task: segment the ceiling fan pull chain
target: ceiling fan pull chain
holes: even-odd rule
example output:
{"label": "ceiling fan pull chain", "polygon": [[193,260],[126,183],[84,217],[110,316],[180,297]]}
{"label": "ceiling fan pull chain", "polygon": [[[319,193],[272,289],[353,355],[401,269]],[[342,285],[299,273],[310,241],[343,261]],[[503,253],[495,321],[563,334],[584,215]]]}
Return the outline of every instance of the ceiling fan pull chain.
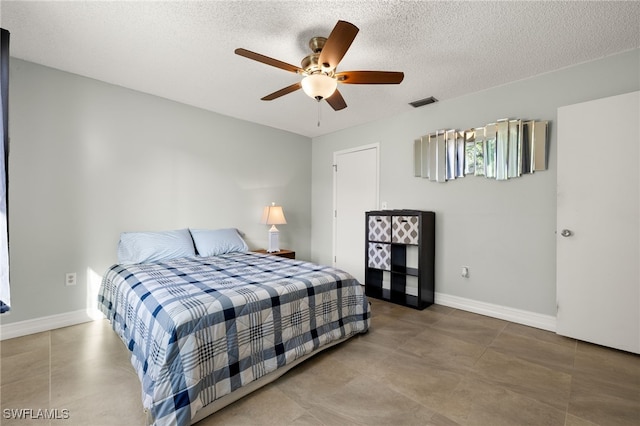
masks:
{"label": "ceiling fan pull chain", "polygon": [[320,127],[321,115],[321,111],[320,100],[319,98],[317,102],[318,108],[318,119],[317,126]]}

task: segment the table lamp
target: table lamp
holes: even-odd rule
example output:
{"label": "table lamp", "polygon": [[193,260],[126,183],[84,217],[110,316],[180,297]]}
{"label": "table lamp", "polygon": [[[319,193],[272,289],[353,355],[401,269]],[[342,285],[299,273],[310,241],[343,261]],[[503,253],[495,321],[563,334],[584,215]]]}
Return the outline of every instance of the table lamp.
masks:
{"label": "table lamp", "polygon": [[263,212],[261,223],[264,224],[271,225],[269,232],[267,253],[279,252],[279,232],[275,225],[285,224],[287,223],[281,206],[276,206],[274,201],[270,206],[265,206]]}

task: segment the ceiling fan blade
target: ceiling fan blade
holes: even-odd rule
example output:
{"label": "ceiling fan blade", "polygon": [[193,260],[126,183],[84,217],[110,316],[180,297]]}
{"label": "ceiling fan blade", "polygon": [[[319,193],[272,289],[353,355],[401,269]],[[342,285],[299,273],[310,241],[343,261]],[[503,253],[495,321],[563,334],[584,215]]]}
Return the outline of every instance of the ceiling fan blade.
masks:
{"label": "ceiling fan blade", "polygon": [[270,94],[261,98],[261,100],[268,101],[273,100],[280,97],[295,91],[301,88],[301,84],[302,83],[298,82],[291,85]]}
{"label": "ceiling fan blade", "polygon": [[345,21],[338,21],[328,38],[320,54],[318,63],[325,68],[335,69],[344,56],[346,52],[349,48],[357,34],[359,30],[355,25]]}
{"label": "ceiling fan blade", "polygon": [[282,69],[290,72],[297,73],[301,73],[304,71],[299,67],[295,66],[279,60],[257,53],[241,48],[235,49],[235,53],[239,55],[262,63]]}
{"label": "ceiling fan blade", "polygon": [[336,111],[343,109],[347,107],[346,103],[343,98],[339,91],[336,89],[334,93],[329,97],[325,99],[330,106]]}
{"label": "ceiling fan blade", "polygon": [[404,75],[402,72],[383,71],[347,71],[336,73],[336,77],[339,82],[347,84],[398,84],[403,81]]}

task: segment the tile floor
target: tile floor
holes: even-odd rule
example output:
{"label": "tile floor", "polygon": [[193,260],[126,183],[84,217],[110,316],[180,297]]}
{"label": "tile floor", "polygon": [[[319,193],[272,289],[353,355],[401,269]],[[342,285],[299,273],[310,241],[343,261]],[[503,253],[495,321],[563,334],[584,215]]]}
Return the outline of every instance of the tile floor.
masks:
{"label": "tile floor", "polygon": [[[200,422],[199,426],[222,425],[520,425],[640,425],[640,356],[601,347],[558,336],[553,333],[437,305],[420,312],[372,299],[373,325],[369,332],[326,351],[299,366],[271,384]],[[144,425],[146,418],[142,410],[139,381],[129,362],[127,351],[105,320],[27,336],[0,342],[0,425]],[[5,410],[21,408],[68,410],[69,419],[47,421],[6,419]]]}

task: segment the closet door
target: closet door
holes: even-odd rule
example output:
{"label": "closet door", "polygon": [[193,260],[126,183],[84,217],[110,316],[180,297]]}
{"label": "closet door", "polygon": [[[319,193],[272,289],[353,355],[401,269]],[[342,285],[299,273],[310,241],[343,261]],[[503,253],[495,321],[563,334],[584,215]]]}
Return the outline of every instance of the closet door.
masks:
{"label": "closet door", "polygon": [[375,210],[378,205],[379,171],[378,164],[378,145],[369,145],[334,153],[334,261],[333,265],[350,273],[363,285],[365,281],[365,263],[363,245],[365,238],[365,229],[363,225],[366,211]]}
{"label": "closet door", "polygon": [[640,353],[640,129],[640,91],[559,108],[558,113],[557,241],[557,333],[563,335],[631,352]]}

